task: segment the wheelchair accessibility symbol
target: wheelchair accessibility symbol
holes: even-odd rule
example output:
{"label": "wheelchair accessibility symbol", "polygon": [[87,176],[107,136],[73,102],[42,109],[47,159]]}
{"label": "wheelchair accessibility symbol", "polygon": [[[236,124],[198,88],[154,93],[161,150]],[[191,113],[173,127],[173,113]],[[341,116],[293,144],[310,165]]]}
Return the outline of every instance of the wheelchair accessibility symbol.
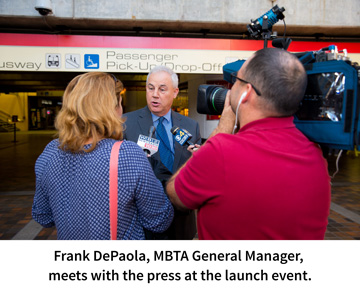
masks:
{"label": "wheelchair accessibility symbol", "polygon": [[99,69],[99,55],[97,54],[85,54],[84,57],[84,65],[85,69]]}

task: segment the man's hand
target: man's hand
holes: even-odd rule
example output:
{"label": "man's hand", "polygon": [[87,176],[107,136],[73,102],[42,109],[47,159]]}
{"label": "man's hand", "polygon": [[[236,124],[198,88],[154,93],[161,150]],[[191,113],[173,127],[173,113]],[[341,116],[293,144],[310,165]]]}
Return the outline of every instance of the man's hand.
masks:
{"label": "man's hand", "polygon": [[230,103],[230,91],[231,93],[230,89],[227,93],[224,105],[224,108],[218,125],[210,135],[209,138],[219,133],[226,133],[230,134],[234,131],[233,130],[235,123],[235,114],[232,109]]}
{"label": "man's hand", "polygon": [[198,148],[202,147],[198,144],[194,144],[196,145],[189,145],[187,149],[188,151],[192,153],[198,150],[200,149]]}

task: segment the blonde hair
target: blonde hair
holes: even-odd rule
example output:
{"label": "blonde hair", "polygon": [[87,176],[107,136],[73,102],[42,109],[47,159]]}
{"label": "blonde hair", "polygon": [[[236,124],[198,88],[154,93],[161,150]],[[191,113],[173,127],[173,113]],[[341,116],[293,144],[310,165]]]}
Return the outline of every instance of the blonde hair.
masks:
{"label": "blonde hair", "polygon": [[[117,140],[121,140],[123,136],[123,125],[124,121],[117,112],[116,108],[120,106],[121,98],[120,93],[123,89],[123,84],[113,76],[106,73],[98,72],[90,72],[75,77],[68,85],[64,93],[62,107],[55,121],[55,126],[58,131],[58,135],[60,144],[59,148],[65,151],[76,153],[83,151],[90,152],[94,149],[99,141],[104,138],[112,138]],[[89,149],[84,149],[84,145],[91,138],[93,143]]]}

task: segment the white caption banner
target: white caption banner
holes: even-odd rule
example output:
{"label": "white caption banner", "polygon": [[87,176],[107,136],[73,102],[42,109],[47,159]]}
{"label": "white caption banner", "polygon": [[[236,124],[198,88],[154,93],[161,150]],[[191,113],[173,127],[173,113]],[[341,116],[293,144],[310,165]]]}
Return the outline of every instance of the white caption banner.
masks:
{"label": "white caption banner", "polygon": [[358,266],[360,262],[360,241],[146,241],[1,241],[0,246],[2,286],[14,292],[25,290],[40,292],[124,292],[144,290],[148,292],[199,292],[321,292],[355,292],[360,286]]}

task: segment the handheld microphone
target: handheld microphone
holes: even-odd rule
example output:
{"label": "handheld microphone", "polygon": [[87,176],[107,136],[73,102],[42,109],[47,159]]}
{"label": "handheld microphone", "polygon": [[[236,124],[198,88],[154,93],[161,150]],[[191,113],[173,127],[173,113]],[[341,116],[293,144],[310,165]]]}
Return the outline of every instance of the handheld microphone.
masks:
{"label": "handheld microphone", "polygon": [[151,139],[154,133],[156,128],[152,125],[150,128],[149,132],[149,136]]}
{"label": "handheld microphone", "polygon": [[176,141],[181,145],[187,144],[188,146],[192,146],[195,144],[190,141],[190,140],[192,137],[192,135],[186,130],[176,126],[173,126],[170,131],[174,136],[175,140]]}
{"label": "handheld microphone", "polygon": [[159,147],[160,141],[152,137],[155,131],[155,127],[152,125],[150,128],[149,132],[149,136],[147,136],[140,134],[138,139],[137,144],[143,149],[146,154],[146,155],[151,156],[157,152]]}

